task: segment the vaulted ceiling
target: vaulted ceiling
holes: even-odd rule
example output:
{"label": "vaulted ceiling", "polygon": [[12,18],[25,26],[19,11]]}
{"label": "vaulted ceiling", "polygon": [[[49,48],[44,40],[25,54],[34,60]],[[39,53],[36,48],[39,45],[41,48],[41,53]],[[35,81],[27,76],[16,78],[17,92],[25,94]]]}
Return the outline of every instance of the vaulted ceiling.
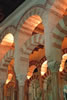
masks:
{"label": "vaulted ceiling", "polygon": [[8,16],[20,5],[26,0],[0,0],[0,23]]}

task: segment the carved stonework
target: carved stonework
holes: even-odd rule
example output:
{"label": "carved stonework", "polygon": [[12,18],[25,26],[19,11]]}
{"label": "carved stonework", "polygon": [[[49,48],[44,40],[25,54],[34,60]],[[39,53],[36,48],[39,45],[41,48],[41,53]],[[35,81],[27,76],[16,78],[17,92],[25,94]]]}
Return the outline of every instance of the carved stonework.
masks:
{"label": "carved stonework", "polygon": [[24,85],[26,79],[26,75],[22,74],[20,74],[16,76],[19,83],[19,85]]}
{"label": "carved stonework", "polygon": [[3,91],[4,81],[0,81],[0,100],[3,100]]}

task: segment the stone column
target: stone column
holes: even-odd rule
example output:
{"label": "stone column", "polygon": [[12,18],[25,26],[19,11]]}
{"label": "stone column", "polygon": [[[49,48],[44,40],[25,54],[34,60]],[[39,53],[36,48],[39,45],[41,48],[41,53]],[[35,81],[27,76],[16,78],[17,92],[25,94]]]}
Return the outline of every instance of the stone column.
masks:
{"label": "stone column", "polygon": [[0,83],[0,100],[3,100],[3,95],[4,97],[3,90],[3,85],[4,84]]}
{"label": "stone column", "polygon": [[24,100],[24,86],[19,84],[19,93],[18,100]]}
{"label": "stone column", "polygon": [[9,88],[10,93],[9,100],[15,100],[15,96],[14,92],[15,94],[13,86],[10,90]]}
{"label": "stone column", "polygon": [[26,79],[26,75],[22,74],[23,75],[17,75],[18,85],[18,100],[24,100],[24,84]]}
{"label": "stone column", "polygon": [[32,100],[33,97],[32,92],[33,94],[32,89],[32,85],[30,83],[29,88],[29,93],[28,91],[29,99],[30,100]]}
{"label": "stone column", "polygon": [[15,89],[13,87],[13,95],[12,93],[13,99],[11,100],[15,100]]}
{"label": "stone column", "polygon": [[54,62],[48,62],[48,68],[50,69],[51,73],[51,82],[52,94],[52,100],[60,100],[59,91],[59,79],[58,74],[59,66],[60,64],[56,62],[52,61]]}
{"label": "stone column", "polygon": [[35,80],[33,84],[34,94],[34,100],[37,100],[37,85]]}
{"label": "stone column", "polygon": [[47,100],[53,100],[52,97],[52,93],[51,80],[51,75],[47,77],[44,81],[43,88],[44,86],[44,99]]}
{"label": "stone column", "polygon": [[32,84],[33,90],[33,100],[42,100],[42,92],[40,88],[40,85],[38,80],[34,80]]}

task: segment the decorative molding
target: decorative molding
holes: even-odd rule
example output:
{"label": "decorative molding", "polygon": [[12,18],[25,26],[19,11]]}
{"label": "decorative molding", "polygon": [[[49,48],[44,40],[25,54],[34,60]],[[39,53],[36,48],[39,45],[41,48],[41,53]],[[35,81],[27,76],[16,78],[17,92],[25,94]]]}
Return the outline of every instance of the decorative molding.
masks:
{"label": "decorative molding", "polygon": [[21,50],[20,48],[21,54],[21,59],[26,58],[26,59],[30,57],[29,56],[34,49],[34,48],[40,44],[40,45],[44,45],[44,40],[43,35],[37,34],[38,35],[33,35],[29,40],[24,43],[24,46],[23,44]]}
{"label": "decorative molding", "polygon": [[22,74],[18,74],[17,76],[16,74],[16,79],[18,80],[19,86],[24,86],[25,80],[27,79],[26,75]]}
{"label": "decorative molding", "polygon": [[6,67],[6,70],[8,70],[8,66],[10,62],[14,57],[14,50],[12,49],[10,50],[9,50],[3,58],[0,63],[1,63],[1,69],[2,67],[4,71]]}

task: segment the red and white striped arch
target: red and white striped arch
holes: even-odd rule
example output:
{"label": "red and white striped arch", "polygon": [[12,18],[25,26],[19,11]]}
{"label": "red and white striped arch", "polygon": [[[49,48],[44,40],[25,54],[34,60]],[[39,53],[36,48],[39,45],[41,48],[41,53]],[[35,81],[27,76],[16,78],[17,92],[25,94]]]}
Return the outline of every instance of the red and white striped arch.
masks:
{"label": "red and white striped arch", "polygon": [[35,34],[37,35],[33,35],[29,40],[24,43],[24,45],[22,45],[21,50],[20,59],[24,61],[24,60],[28,60],[29,58],[29,56],[35,47],[39,45],[39,44],[44,45],[44,36],[39,34]]}
{"label": "red and white striped arch", "polygon": [[63,39],[64,41],[64,37],[67,36],[67,23],[66,19],[67,21],[67,16],[63,16],[65,17],[59,21],[59,22],[54,29],[51,36],[52,40],[52,52],[53,50],[52,56],[55,56],[55,60],[58,61],[62,60],[61,59],[62,53],[61,54],[62,50],[61,50]]}
{"label": "red and white striped arch", "polygon": [[10,62],[14,57],[14,50],[12,48],[11,51],[10,49],[2,59],[0,63],[2,69],[3,67],[5,69],[6,67],[7,69]]}
{"label": "red and white striped arch", "polygon": [[8,66],[11,61],[14,57],[14,50],[9,50],[3,58],[0,63],[0,67],[1,75],[0,76],[1,76],[0,80],[2,77],[2,80],[6,81],[8,74]]}
{"label": "red and white striped arch", "polygon": [[[42,24],[42,18],[44,11],[44,7],[43,9],[42,5],[38,5],[40,6],[34,6],[27,10],[22,17],[21,17],[19,22],[17,26],[17,32],[18,36],[16,37],[18,41],[19,47],[20,49],[22,45],[23,44],[31,37],[34,30],[41,22]],[[23,37],[24,37],[24,38],[23,39]]]}
{"label": "red and white striped arch", "polygon": [[[25,27],[29,28],[27,29],[35,27],[35,24],[39,24],[38,23],[40,19],[41,16],[41,20],[43,16],[44,9],[43,5],[37,5],[39,6],[34,6],[27,10],[22,17],[21,17],[19,22],[17,26],[18,29],[16,30],[20,31],[21,30],[22,32],[22,27],[23,23],[24,25],[23,29]],[[33,24],[32,23],[32,27],[30,27],[31,25],[30,24],[31,20]],[[25,25],[25,20],[26,22],[26,27]],[[31,31],[32,29],[29,30]],[[39,15],[40,17],[38,17]],[[35,19],[35,23],[34,21]],[[28,20],[27,21],[27,19],[28,19]]]}
{"label": "red and white striped arch", "polygon": [[[32,52],[34,48],[37,47],[39,44],[42,44],[42,45],[44,44],[44,36],[40,34],[33,35],[30,39],[26,41],[26,42],[21,46],[20,53],[19,53],[19,61],[20,61],[20,63],[18,63],[20,65],[16,66],[15,68],[17,67],[18,70],[14,71],[17,72],[19,74],[19,72],[22,73],[27,76],[28,68],[29,67],[29,56]],[[21,65],[24,65],[24,67],[22,67]],[[18,66],[20,66],[20,70],[19,70],[19,67]],[[18,72],[18,70],[20,71]],[[18,60],[17,60],[18,61]]]}

